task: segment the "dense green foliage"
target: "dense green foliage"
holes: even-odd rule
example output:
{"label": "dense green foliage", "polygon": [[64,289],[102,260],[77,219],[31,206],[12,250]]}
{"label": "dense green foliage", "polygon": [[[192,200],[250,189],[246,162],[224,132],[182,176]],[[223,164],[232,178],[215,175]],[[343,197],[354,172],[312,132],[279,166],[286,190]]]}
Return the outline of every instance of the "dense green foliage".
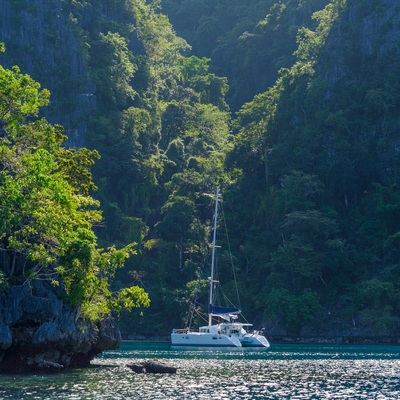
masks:
{"label": "dense green foliage", "polygon": [[66,138],[60,126],[52,126],[44,119],[36,119],[39,108],[48,104],[49,91],[40,89],[39,84],[15,67],[10,71],[0,66],[0,216],[1,226],[0,245],[2,285],[19,284],[28,285],[32,279],[49,280],[56,286],[62,285],[72,306],[79,308],[81,315],[94,321],[122,308],[130,309],[135,306],[149,305],[148,295],[139,287],[124,288],[114,295],[110,290],[110,280],[115,274],[117,268],[123,266],[125,260],[133,250],[132,244],[119,251],[112,247],[106,251],[97,247],[93,225],[101,221],[101,214],[98,208],[98,202],[88,195],[89,190],[94,187],[89,169],[98,153],[83,148],[75,151],[64,149],[61,145]]}
{"label": "dense green foliage", "polygon": [[278,76],[278,70],[284,67],[289,68],[295,60],[293,53],[297,47],[296,42],[297,32],[299,28],[305,25],[311,28],[315,28],[315,23],[311,18],[313,12],[321,9],[330,1],[326,0],[313,0],[309,1],[297,0],[246,0],[245,4],[242,0],[203,0],[199,1],[183,0],[163,0],[162,9],[170,18],[172,23],[178,34],[186,39],[192,45],[194,54],[209,57],[211,61],[211,70],[220,76],[226,76],[229,81],[230,90],[227,95],[227,99],[233,111],[239,109],[244,103],[249,101],[257,94],[263,92],[273,85]]}
{"label": "dense green foliage", "polygon": [[[390,50],[380,55],[373,65],[363,63],[346,49],[331,55],[329,47],[341,30],[357,30],[356,26],[343,26],[341,20],[351,2],[335,0],[313,16],[319,23],[315,30],[304,28],[299,30],[298,39],[297,61],[292,68],[281,70],[279,78],[271,89],[257,96],[239,111],[235,124],[237,132],[235,149],[230,156],[230,165],[243,170],[242,184],[234,189],[239,196],[250,195],[261,207],[254,204],[245,210],[257,209],[257,213],[248,213],[246,229],[255,232],[256,238],[265,231],[278,240],[274,248],[266,249],[260,270],[269,275],[259,289],[262,294],[261,307],[267,303],[265,318],[273,315],[284,320],[289,332],[298,333],[301,327],[292,320],[294,310],[296,320],[306,324],[312,313],[321,324],[329,323],[328,318],[338,321],[353,319],[353,328],[367,327],[376,334],[394,334],[398,323],[399,288],[397,284],[398,260],[388,257],[396,246],[393,241],[399,231],[397,211],[399,190],[397,181],[398,155],[392,144],[398,141],[398,131],[385,128],[385,121],[398,121],[392,105],[400,99],[390,90],[389,97],[380,97],[387,86],[400,58]],[[329,76],[337,59],[341,57],[344,65],[341,78],[324,79],[318,71],[322,69]],[[379,11],[378,5],[370,2],[369,10],[358,10],[362,15]],[[390,228],[384,221],[386,217],[391,221]],[[311,306],[302,311],[310,300]]]}
{"label": "dense green foliage", "polygon": [[[127,279],[133,284],[140,283],[149,292],[152,302],[151,309],[138,319],[123,318],[124,330],[139,331],[137,324],[159,316],[160,323],[146,328],[162,332],[170,328],[168,324],[181,324],[181,314],[187,314],[187,309],[177,310],[175,303],[180,301],[176,292],[194,278],[207,244],[206,222],[209,218],[212,201],[206,194],[213,192],[215,185],[227,179],[224,169],[224,161],[227,153],[232,146],[229,129],[229,110],[225,97],[228,87],[226,79],[209,73],[209,59],[192,56],[185,58],[183,54],[190,48],[186,42],[175,35],[170,24],[164,15],[160,14],[157,2],[148,3],[138,0],[118,3],[118,12],[109,10],[105,4],[94,9],[89,1],[78,6],[74,1],[69,4],[70,20],[76,21],[81,29],[79,39],[86,42],[80,47],[87,49],[89,73],[96,85],[97,113],[89,120],[89,145],[101,153],[102,157],[93,170],[104,212],[106,226],[97,230],[98,236],[107,246],[109,242],[124,244],[134,241],[140,244],[138,255],[128,262],[126,270],[119,274],[115,289],[124,285]],[[86,13],[95,12],[94,24],[85,27],[82,22]],[[110,11],[115,13],[113,20],[106,16]]]}
{"label": "dense green foliage", "polygon": [[[76,91],[94,85],[95,111],[85,118],[87,150],[62,150],[63,136],[59,128],[39,119],[34,122],[20,120],[38,109],[13,110],[18,129],[4,132],[14,137],[2,156],[18,179],[18,185],[4,175],[3,186],[8,195],[1,218],[5,227],[18,226],[18,236],[9,235],[14,248],[30,252],[46,266],[58,260],[66,287],[73,291],[77,280],[86,280],[63,267],[63,262],[77,267],[80,261],[68,259],[67,244],[73,247],[76,240],[87,247],[78,259],[89,257],[82,269],[92,277],[107,264],[120,265],[125,255],[111,247],[109,253],[96,249],[96,237],[103,248],[115,244],[131,252],[130,243],[137,242],[137,254],[118,270],[112,268],[109,274],[117,276],[113,288],[116,292],[128,284],[144,288],[153,301],[146,313],[122,314],[121,325],[124,333],[165,334],[174,326],[187,323],[187,313],[198,285],[205,285],[207,266],[199,269],[208,255],[209,223],[211,218],[214,186],[220,185],[244,314],[257,324],[295,335],[302,332],[352,334],[396,334],[399,323],[399,283],[400,192],[398,186],[399,154],[399,81],[400,57],[396,45],[395,0],[248,0],[244,6],[243,0],[152,0],[53,0],[51,7],[58,10],[73,37],[85,73],[79,77]],[[50,90],[58,98],[64,98],[59,113],[74,99],[70,77]],[[77,224],[79,236],[61,238],[53,219]],[[45,23],[49,38],[56,34],[56,14],[49,13]],[[38,11],[26,8],[36,1],[11,1],[14,11],[25,7],[33,16]],[[39,201],[51,204],[49,214],[38,212],[33,205]],[[99,218],[96,201],[100,202],[105,222],[89,229]],[[89,166],[98,189],[95,201],[88,193],[93,188]],[[35,90],[42,95],[29,101],[47,103],[47,92]],[[24,224],[23,219],[35,215],[36,225]],[[233,277],[228,275],[227,293],[233,292]],[[68,61],[59,61],[60,70],[68,71]],[[31,241],[44,228],[43,241]],[[13,47],[12,60],[24,59]],[[78,290],[91,291],[90,279]],[[28,187],[35,187],[22,199],[18,196]],[[48,40],[46,51],[58,53]],[[43,76],[33,64],[32,76]],[[102,157],[92,167],[97,151]],[[40,149],[32,145],[34,139],[40,142]],[[62,247],[52,246],[55,237]]]}

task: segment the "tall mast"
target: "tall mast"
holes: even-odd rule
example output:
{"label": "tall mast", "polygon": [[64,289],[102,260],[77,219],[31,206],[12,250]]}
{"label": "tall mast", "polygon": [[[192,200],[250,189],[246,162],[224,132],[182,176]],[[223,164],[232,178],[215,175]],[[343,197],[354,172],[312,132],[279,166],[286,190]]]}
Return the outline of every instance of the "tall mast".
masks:
{"label": "tall mast", "polygon": [[[211,267],[210,288],[210,297],[209,302],[210,310],[213,301],[213,297],[214,275],[215,254],[216,236],[217,223],[218,209],[218,205],[219,187],[216,187],[215,203],[214,222],[213,235],[212,254]],[[212,323],[212,316],[210,311],[209,316],[209,325],[213,324]]]}

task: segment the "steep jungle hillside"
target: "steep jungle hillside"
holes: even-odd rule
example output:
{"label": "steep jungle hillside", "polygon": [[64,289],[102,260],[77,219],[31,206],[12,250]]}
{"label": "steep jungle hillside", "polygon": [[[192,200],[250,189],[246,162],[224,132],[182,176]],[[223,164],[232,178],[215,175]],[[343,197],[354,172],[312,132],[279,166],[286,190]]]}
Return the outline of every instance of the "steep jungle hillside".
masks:
{"label": "steep jungle hillside", "polygon": [[396,0],[273,0],[243,1],[135,0],[0,0],[1,38],[6,48],[0,63],[6,67],[16,64],[51,91],[51,102],[45,114],[50,121],[64,124],[69,146],[97,149],[101,157],[92,170],[98,190],[92,195],[101,201],[104,223],[95,230],[102,245],[136,243],[137,254],[117,276],[116,290],[123,284],[139,284],[150,294],[151,306],[144,314],[122,314],[121,325],[124,335],[166,335],[172,327],[187,323],[187,312],[198,279],[199,267],[206,256],[214,186],[222,186],[225,212],[244,314],[258,326],[265,325],[269,335],[395,336],[399,326],[399,192],[397,181],[399,154],[398,88],[400,12]]}
{"label": "steep jungle hillside", "polygon": [[398,78],[400,55],[396,38],[399,31],[399,5],[393,1],[351,1],[335,0],[313,16],[319,23],[315,31],[305,27],[299,31],[297,61],[291,68],[280,71],[280,77],[271,89],[257,96],[240,110],[235,125],[237,131],[235,149],[229,156],[228,165],[243,171],[241,183],[233,188],[234,203],[246,196],[244,212],[233,226],[242,225],[240,231],[250,232],[251,236],[243,237],[247,254],[252,255],[254,283],[261,282],[258,289],[260,305],[268,304],[264,316],[274,316],[295,333],[299,328],[296,321],[304,323],[314,313],[319,314],[321,327],[347,328],[349,332],[373,332],[377,335],[395,334],[398,324],[399,310],[398,306],[399,294],[398,278],[399,198],[398,176],[399,160]]}
{"label": "steep jungle hillside", "polygon": [[[208,59],[184,55],[191,48],[184,40],[176,36],[166,17],[160,13],[157,1],[149,4],[142,0],[122,1],[2,1],[1,37],[7,50],[2,56],[2,64],[8,67],[18,64],[51,91],[54,100],[44,114],[52,122],[63,123],[70,147],[79,147],[83,144],[99,152],[101,158],[92,170],[98,189],[94,195],[101,201],[104,219],[96,231],[101,244],[106,247],[112,244],[124,246],[135,241],[138,254],[127,266],[114,290],[132,283],[146,287],[152,300],[151,307],[145,318],[162,316],[152,329],[152,334],[168,332],[171,324],[180,325],[181,316],[174,303],[182,301],[175,292],[193,279],[207,245],[207,222],[210,218],[212,200],[207,194],[213,193],[215,185],[225,182],[224,162],[227,151],[232,147],[229,126],[230,114],[224,97],[228,89],[227,80],[208,72]],[[138,327],[138,320],[129,318],[131,325],[125,330],[135,332],[147,329]]]}
{"label": "steep jungle hillside", "polygon": [[163,0],[162,5],[162,11],[168,15],[178,35],[184,38],[191,44],[193,55],[210,58],[210,69],[218,75],[228,77],[230,90],[227,94],[227,101],[231,107],[232,111],[237,111],[244,103],[249,101],[257,94],[263,92],[273,85],[277,78],[279,69],[284,67],[288,68],[293,65],[295,58],[293,54],[297,47],[296,39],[298,29],[304,25],[314,30],[317,22],[311,18],[314,11],[318,11],[328,4],[330,0],[313,0],[309,1],[293,0],[280,1],[274,0],[247,0],[244,4],[243,0],[203,0],[199,1],[185,0]]}

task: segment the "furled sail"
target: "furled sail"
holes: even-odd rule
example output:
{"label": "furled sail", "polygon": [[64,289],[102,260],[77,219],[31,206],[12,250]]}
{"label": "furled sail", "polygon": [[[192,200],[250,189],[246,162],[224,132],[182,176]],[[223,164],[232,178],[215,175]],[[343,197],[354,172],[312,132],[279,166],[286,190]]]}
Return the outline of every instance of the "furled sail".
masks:
{"label": "furled sail", "polygon": [[210,314],[217,315],[223,315],[236,314],[240,314],[241,312],[238,308],[232,307],[224,307],[216,306],[211,304],[210,307],[210,311],[209,309]]}

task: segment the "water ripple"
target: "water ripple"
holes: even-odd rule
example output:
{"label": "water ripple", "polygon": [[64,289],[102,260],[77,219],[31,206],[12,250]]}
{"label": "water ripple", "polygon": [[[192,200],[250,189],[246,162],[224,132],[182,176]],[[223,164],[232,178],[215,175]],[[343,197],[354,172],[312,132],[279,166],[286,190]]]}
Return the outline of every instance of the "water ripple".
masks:
{"label": "water ripple", "polygon": [[[94,361],[93,368],[76,370],[52,375],[3,376],[0,382],[0,399],[37,399],[116,400],[139,399],[147,400],[199,399],[303,399],[400,399],[400,380],[398,373],[400,366],[398,347],[354,347],[282,346],[276,345],[267,352],[252,349],[248,351],[175,350],[170,348],[169,344],[132,344],[126,344],[118,351],[108,352]],[[134,374],[126,365],[133,362],[139,362],[150,358],[158,359],[178,368],[177,374],[166,375]]]}

